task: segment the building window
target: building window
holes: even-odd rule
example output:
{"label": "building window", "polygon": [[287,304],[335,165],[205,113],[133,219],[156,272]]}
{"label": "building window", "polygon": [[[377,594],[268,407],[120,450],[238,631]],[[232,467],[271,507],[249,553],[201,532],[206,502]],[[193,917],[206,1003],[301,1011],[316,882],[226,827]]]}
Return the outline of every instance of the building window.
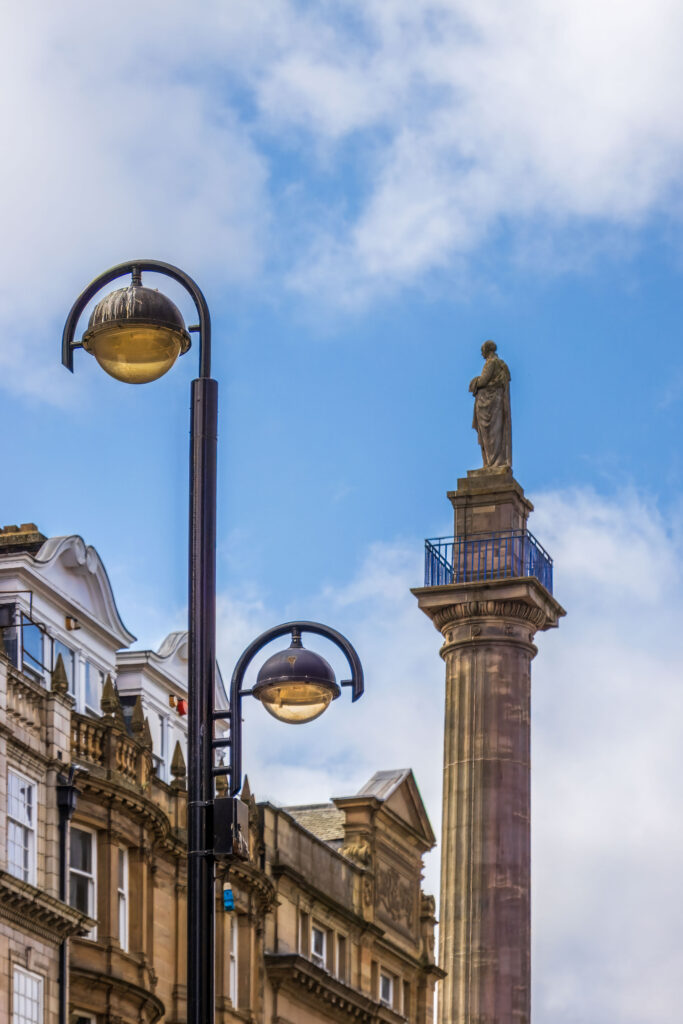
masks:
{"label": "building window", "polygon": [[36,783],[14,771],[8,769],[8,820],[7,843],[8,871],[13,875],[32,884],[36,884]]}
{"label": "building window", "polygon": [[326,931],[314,923],[311,929],[311,960],[319,966],[325,967],[326,947]]}
{"label": "building window", "polygon": [[118,913],[119,935],[119,943],[122,950],[128,951],[128,851],[125,849],[118,849]]}
{"label": "building window", "polygon": [[75,659],[74,652],[59,640],[55,640],[53,647],[53,670],[56,665],[58,656],[61,654],[68,683],[68,693],[73,696],[75,693],[75,672],[74,674]]}
{"label": "building window", "polygon": [[98,715],[101,713],[101,703],[102,689],[104,677],[102,672],[89,662],[85,662],[85,700],[86,708],[94,712]]}
{"label": "building window", "polygon": [[384,971],[380,971],[379,984],[379,990],[380,1002],[387,1006],[391,1007],[393,1005],[394,987],[394,981],[393,977]]}
{"label": "building window", "polygon": [[12,1024],[43,1024],[43,980],[41,976],[15,966],[13,970],[13,989]]}
{"label": "building window", "polygon": [[168,773],[166,763],[166,754],[167,746],[166,742],[167,716],[158,712],[150,712],[148,718],[153,743],[152,754],[155,771],[158,777],[164,781],[168,781]]}
{"label": "building window", "polygon": [[232,915],[230,922],[230,950],[229,973],[229,994],[233,1007],[239,1007],[238,994],[238,921],[236,915]]}
{"label": "building window", "polygon": [[22,634],[22,667],[24,671],[38,676],[43,679],[45,670],[43,644],[43,632],[37,624],[31,621],[26,615],[22,614],[21,618]]}
{"label": "building window", "polygon": [[[70,905],[90,917],[96,917],[96,838],[94,833],[71,825],[70,834]],[[87,937],[95,939],[95,929]]]}

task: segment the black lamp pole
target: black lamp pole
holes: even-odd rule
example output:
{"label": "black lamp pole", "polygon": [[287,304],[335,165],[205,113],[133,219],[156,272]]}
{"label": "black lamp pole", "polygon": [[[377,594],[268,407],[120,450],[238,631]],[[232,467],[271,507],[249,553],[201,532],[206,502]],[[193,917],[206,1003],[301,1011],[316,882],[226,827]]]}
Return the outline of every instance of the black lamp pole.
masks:
{"label": "black lamp pole", "polygon": [[89,302],[106,284],[129,273],[137,276],[144,271],[159,273],[178,281],[192,296],[199,318],[199,344],[199,377],[192,382],[191,394],[189,550],[188,781],[188,943],[187,1014],[188,1024],[212,1024],[214,1017],[214,869],[212,805],[214,787],[212,747],[216,651],[215,603],[216,478],[217,424],[217,381],[211,378],[211,331],[209,310],[202,292],[193,280],[177,267],[156,260],[136,260],[117,265],[94,280],[77,299],[68,316],[63,333],[62,362],[73,373],[73,349],[81,346],[74,338],[78,321]]}
{"label": "black lamp pole", "polygon": [[[69,834],[69,825],[76,808],[78,792],[73,780],[78,769],[72,764],[67,775],[58,775],[56,788],[59,817],[59,899],[66,904],[68,900],[67,854]],[[58,984],[58,1024],[67,1024],[68,1004],[67,962],[68,958],[68,939],[61,939],[59,951]]]}
{"label": "black lamp pole", "polygon": [[[323,658],[302,648],[301,632],[323,635],[343,651],[351,669],[351,678],[340,685],[352,687],[352,701],[362,696],[364,683],[360,659],[348,640],[334,629],[314,622],[290,622],[270,629],[257,638],[240,657],[232,677],[230,710],[215,712],[216,620],[216,503],[217,383],[210,375],[210,315],[202,292],[191,278],[173,265],[153,260],[136,260],[117,265],[94,280],[76,300],[66,321],[62,342],[62,363],[73,373],[73,350],[85,345],[112,376],[134,383],[157,379],[190,344],[180,312],[168,299],[141,285],[141,272],[157,272],[178,281],[193,297],[200,323],[188,329],[199,332],[199,377],[192,382],[190,451],[189,568],[188,767],[188,905],[187,1024],[214,1024],[214,1006],[215,856],[244,855],[243,832],[245,805],[235,798],[241,787],[241,697],[254,693],[275,716],[287,721],[307,721],[317,717],[340,692],[332,669]],[[169,333],[176,352],[169,361],[162,334],[151,344],[161,356],[155,368],[133,366],[134,358],[124,369],[112,364],[125,361],[127,344],[146,345],[159,329]],[[288,633],[293,637],[290,649],[271,657],[262,667],[253,690],[243,689],[244,674],[255,655],[268,643]],[[106,297],[94,310],[84,341],[75,342],[75,331],[86,306],[106,284],[131,273],[131,286]],[[214,777],[223,774],[230,776],[229,798],[214,799]],[[214,740],[214,721],[228,719],[230,738]],[[214,750],[230,747],[229,765],[214,766]],[[105,332],[107,342],[98,354],[95,334]]]}

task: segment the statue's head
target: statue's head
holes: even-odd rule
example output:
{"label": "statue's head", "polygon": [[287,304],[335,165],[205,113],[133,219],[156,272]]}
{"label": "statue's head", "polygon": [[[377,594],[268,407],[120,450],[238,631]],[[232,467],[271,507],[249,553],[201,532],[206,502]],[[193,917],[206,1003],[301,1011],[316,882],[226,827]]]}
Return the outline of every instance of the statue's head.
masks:
{"label": "statue's head", "polygon": [[491,340],[486,340],[481,348],[481,352],[484,358],[487,358],[491,355],[495,354],[497,350],[497,346],[495,342]]}

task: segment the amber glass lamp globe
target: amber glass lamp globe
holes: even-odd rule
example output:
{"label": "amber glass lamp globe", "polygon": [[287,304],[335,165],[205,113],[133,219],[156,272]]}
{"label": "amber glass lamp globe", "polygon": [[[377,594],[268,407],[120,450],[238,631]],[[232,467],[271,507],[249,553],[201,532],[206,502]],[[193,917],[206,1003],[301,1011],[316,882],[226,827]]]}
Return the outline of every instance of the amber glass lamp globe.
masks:
{"label": "amber glass lamp globe", "polygon": [[302,724],[313,720],[320,716],[341,692],[336,682],[333,669],[323,657],[304,648],[297,636],[289,648],[274,655],[266,661],[259,671],[252,695],[258,698],[269,713],[281,721],[293,724]]}
{"label": "amber glass lamp globe", "polygon": [[83,348],[95,357],[102,368],[113,377],[126,383],[141,384],[158,379],[172,367],[179,355],[184,353],[190,348],[190,336],[186,329],[182,315],[174,303],[159,291],[145,287],[134,279],[128,287],[117,289],[106,296],[94,307],[83,340]]}

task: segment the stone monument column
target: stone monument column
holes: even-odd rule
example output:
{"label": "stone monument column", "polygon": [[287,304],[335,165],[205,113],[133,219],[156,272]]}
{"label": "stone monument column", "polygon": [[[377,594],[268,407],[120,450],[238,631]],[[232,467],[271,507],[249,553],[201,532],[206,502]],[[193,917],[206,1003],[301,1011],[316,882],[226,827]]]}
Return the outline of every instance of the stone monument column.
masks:
{"label": "stone monument column", "polygon": [[531,506],[508,466],[489,466],[469,473],[449,495],[455,513],[454,536],[427,543],[426,586],[414,591],[420,606],[443,636],[442,654],[446,669],[439,966],[447,972],[439,994],[439,1024],[530,1024],[530,665],[537,651],[533,641],[536,632],[556,626],[564,611],[552,596],[552,561],[526,529]]}

